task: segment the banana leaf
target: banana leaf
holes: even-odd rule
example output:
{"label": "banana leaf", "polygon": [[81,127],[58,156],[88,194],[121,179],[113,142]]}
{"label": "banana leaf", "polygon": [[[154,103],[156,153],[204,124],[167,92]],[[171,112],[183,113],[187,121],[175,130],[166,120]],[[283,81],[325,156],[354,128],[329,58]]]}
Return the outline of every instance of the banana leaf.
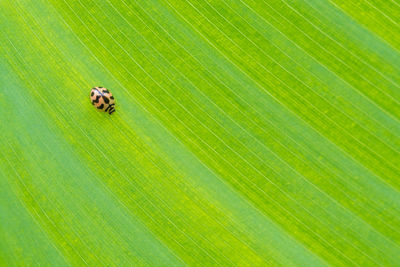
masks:
{"label": "banana leaf", "polygon": [[[2,0],[0,7],[0,266],[365,266],[400,266],[400,2],[396,0],[217,0],[73,0]],[[112,115],[97,110],[90,102],[90,89],[97,86],[106,87],[115,96],[116,110]]]}

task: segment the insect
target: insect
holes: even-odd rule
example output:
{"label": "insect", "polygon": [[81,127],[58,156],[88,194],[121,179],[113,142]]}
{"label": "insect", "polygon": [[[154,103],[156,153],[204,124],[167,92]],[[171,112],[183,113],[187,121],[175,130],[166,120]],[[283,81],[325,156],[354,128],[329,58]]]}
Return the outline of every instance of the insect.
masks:
{"label": "insect", "polygon": [[113,96],[109,90],[103,87],[95,87],[91,89],[90,98],[92,105],[93,105],[98,109],[107,112],[111,115],[115,110],[115,100]]}

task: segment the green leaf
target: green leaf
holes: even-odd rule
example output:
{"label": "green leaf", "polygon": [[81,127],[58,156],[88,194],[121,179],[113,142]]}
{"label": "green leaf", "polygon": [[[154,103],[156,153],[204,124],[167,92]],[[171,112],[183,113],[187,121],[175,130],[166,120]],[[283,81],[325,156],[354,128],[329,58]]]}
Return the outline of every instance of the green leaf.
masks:
{"label": "green leaf", "polygon": [[[395,0],[346,1],[342,0],[220,0],[75,1],[65,0],[4,0],[0,5],[0,265],[12,266],[31,265],[60,266],[66,265],[237,266],[325,266],[394,266],[400,263],[400,25],[400,4]],[[111,115],[96,110],[89,101],[89,92],[93,86],[104,86],[112,92],[116,100],[116,112]]]}

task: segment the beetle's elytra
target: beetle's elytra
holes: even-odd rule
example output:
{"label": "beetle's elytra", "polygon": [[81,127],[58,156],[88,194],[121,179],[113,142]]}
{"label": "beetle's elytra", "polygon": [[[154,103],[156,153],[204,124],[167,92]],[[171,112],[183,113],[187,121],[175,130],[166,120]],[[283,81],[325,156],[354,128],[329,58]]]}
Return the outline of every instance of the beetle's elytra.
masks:
{"label": "beetle's elytra", "polygon": [[95,87],[91,89],[90,98],[91,102],[97,109],[108,113],[111,114],[115,111],[115,100],[112,94],[107,88],[101,87]]}

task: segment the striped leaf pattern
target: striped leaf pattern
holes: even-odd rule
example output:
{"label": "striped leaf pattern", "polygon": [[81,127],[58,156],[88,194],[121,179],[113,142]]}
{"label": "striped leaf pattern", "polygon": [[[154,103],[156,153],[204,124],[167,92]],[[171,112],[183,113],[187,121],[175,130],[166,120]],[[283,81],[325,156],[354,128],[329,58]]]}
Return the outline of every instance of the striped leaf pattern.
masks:
{"label": "striped leaf pattern", "polygon": [[[9,266],[103,266],[400,266],[400,2],[396,0],[132,0],[2,0],[0,8],[0,265]],[[89,100],[90,88],[104,86],[115,96],[115,114],[95,111]]]}

